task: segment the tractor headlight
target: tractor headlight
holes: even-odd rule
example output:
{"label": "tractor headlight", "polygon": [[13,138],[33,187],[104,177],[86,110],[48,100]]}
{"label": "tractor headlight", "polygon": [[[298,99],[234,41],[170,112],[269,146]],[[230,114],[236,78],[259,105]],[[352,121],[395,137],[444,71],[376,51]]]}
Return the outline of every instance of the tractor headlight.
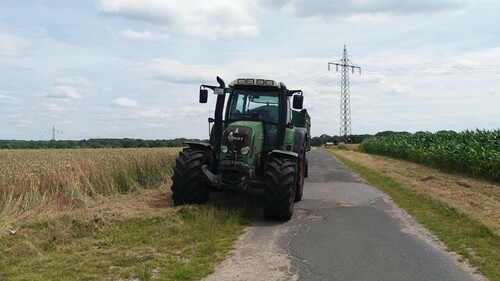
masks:
{"label": "tractor headlight", "polygon": [[249,147],[243,147],[241,150],[241,154],[243,155],[247,155],[249,152]]}
{"label": "tractor headlight", "polygon": [[223,153],[227,153],[228,151],[228,147],[226,145],[222,145],[221,148],[221,152]]}

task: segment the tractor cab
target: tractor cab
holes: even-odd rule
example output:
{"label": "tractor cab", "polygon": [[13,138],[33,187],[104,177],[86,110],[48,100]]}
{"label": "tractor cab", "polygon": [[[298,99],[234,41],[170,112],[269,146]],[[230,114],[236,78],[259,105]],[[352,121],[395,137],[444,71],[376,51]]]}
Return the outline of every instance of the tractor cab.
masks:
{"label": "tractor cab", "polygon": [[226,112],[226,122],[230,127],[234,122],[243,121],[250,121],[262,123],[262,131],[263,144],[262,151],[270,151],[275,146],[278,129],[280,109],[279,111],[280,98],[278,89],[256,89],[234,88],[230,96]]}

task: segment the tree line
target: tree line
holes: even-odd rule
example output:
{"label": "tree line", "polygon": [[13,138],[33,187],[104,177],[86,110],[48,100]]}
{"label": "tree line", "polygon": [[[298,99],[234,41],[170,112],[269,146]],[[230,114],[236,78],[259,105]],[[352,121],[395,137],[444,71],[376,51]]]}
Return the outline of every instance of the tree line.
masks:
{"label": "tree line", "polygon": [[[343,135],[342,137],[337,135],[332,136],[325,134],[321,134],[323,135],[311,138],[311,146],[323,146],[328,143],[332,143],[335,145],[345,141]],[[399,134],[411,134],[407,132],[384,131],[374,134],[376,135],[366,134],[350,135],[347,142],[354,144],[359,144],[365,139],[371,137],[387,136]]]}
{"label": "tree line", "polygon": [[[105,138],[100,139],[76,140],[50,140],[52,141],[34,140],[29,141],[23,140],[0,140],[0,149],[57,149],[80,148],[145,148],[149,147],[153,148],[162,147],[182,147],[184,142],[188,141],[199,142],[209,142],[208,140],[190,139],[182,138],[155,140],[132,139],[126,138],[121,139]],[[322,135],[311,138],[311,146],[323,146],[327,143],[332,143],[336,145],[344,140],[342,137],[336,135],[332,136],[325,134]],[[348,143],[360,144],[366,137],[381,136],[386,136],[394,134],[409,134],[411,133],[404,132],[384,131],[373,135],[367,134],[353,135],[349,136]]]}
{"label": "tree line", "polygon": [[82,148],[144,148],[151,147],[149,148],[168,147],[179,147],[183,146],[183,143],[187,141],[202,142],[208,142],[208,140],[190,139],[183,138],[155,140],[132,139],[126,138],[122,139],[102,138],[104,139],[73,140],[50,140],[52,141],[33,140],[29,141],[23,140],[0,140],[0,149],[59,149]]}

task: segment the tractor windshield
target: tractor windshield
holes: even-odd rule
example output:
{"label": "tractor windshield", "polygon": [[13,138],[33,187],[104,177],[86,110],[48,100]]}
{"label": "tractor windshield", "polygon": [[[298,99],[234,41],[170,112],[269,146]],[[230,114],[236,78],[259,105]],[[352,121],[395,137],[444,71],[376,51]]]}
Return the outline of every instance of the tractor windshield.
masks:
{"label": "tractor windshield", "polygon": [[262,90],[240,89],[235,89],[232,96],[231,103],[228,109],[228,119],[233,120],[261,120],[265,122],[278,123],[278,114],[279,112],[278,107],[279,101],[278,92],[275,90]]}
{"label": "tractor windshield", "polygon": [[270,151],[275,145],[279,120],[279,94],[278,90],[250,89],[235,89],[232,95],[228,109],[227,115],[229,122],[233,121],[246,120],[261,121],[264,126],[264,142],[263,151]]}

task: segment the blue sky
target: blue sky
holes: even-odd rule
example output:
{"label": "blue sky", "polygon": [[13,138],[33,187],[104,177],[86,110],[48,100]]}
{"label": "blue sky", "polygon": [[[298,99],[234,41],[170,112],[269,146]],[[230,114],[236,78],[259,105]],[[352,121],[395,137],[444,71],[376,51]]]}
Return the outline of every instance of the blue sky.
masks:
{"label": "blue sky", "polygon": [[500,2],[492,0],[428,0],[418,1],[372,0],[309,1],[303,0],[204,0],[102,0],[98,1],[27,0],[0,2],[0,139],[50,139],[49,131],[53,125],[62,132],[57,139],[120,138],[168,139],[177,137],[208,138],[207,118],[213,115],[215,97],[209,96],[209,104],[197,104],[199,84],[216,84],[215,78],[218,74],[228,83],[238,77],[260,77],[283,81],[290,89],[302,89],[305,94],[305,104],[312,117],[312,136],[340,134],[340,74],[327,69],[327,63],[341,58],[343,45],[347,44],[350,59],[362,67],[362,75],[355,74],[350,78],[352,132],[356,134],[373,133],[386,130],[417,132],[422,131],[481,129],[500,129]]}

